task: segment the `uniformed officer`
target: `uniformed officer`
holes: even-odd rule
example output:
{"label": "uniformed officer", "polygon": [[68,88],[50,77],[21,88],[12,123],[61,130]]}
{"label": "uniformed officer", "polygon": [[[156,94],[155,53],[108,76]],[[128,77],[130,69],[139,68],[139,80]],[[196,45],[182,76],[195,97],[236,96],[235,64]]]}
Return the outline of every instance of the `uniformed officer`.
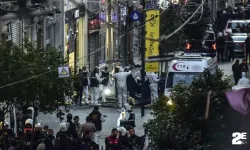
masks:
{"label": "uniformed officer", "polygon": [[103,86],[102,91],[102,101],[105,102],[106,102],[106,94],[104,93],[105,89],[107,89],[108,84],[109,80],[109,77],[110,75],[108,71],[108,67],[105,67],[103,71],[101,73],[101,78],[103,78],[102,85]]}
{"label": "uniformed officer", "polygon": [[99,85],[102,81],[102,78],[100,78],[99,73],[99,71],[97,67],[96,67],[92,73],[91,76],[91,80],[90,84],[91,90],[91,105],[101,105],[98,102],[99,96],[100,92],[99,94]]}
{"label": "uniformed officer", "polygon": [[[82,88],[85,95],[85,103],[88,104],[89,104],[89,100],[88,99],[89,95],[88,92],[88,88],[90,84],[90,81],[89,77],[90,75],[85,66],[83,66],[82,69],[82,77],[81,75],[82,83]],[[81,97],[80,99],[80,106],[81,104]]]}

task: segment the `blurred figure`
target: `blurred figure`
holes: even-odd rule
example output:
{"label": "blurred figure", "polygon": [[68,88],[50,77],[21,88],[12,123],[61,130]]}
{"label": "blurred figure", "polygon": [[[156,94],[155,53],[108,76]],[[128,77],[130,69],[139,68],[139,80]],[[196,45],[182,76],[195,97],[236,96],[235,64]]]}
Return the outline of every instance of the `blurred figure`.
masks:
{"label": "blurred figure", "polygon": [[66,122],[68,127],[67,131],[69,136],[73,138],[73,139],[77,139],[78,138],[76,130],[76,126],[75,125],[72,121],[73,117],[71,113],[68,113],[67,116],[67,121]]}
{"label": "blurred figure", "polygon": [[73,119],[74,121],[74,125],[75,123],[77,134],[79,132],[80,128],[81,124],[80,126],[79,120],[79,116],[75,116]]}
{"label": "blurred figure", "polygon": [[148,77],[150,85],[151,93],[151,104],[155,103],[158,98],[158,83],[160,80],[161,79],[157,79],[157,77],[155,73],[153,72],[149,74]]}
{"label": "blurred figure", "polygon": [[48,125],[44,125],[43,130],[43,132],[48,133],[49,131],[49,126]]}
{"label": "blurred figure", "polygon": [[250,55],[250,32],[249,34],[248,32],[247,37],[245,41],[245,53],[246,63],[249,62],[250,57],[249,59]]}
{"label": "blurred figure", "polygon": [[220,32],[219,31],[218,36],[216,40],[216,44],[217,54],[217,61],[219,64],[220,60],[220,58],[223,63],[223,60],[224,54],[225,44],[225,40],[222,33]]}
{"label": "blurred figure", "polygon": [[235,84],[236,86],[238,82],[241,77],[241,70],[239,62],[239,60],[236,60],[234,64],[232,65],[232,69],[235,82]]}
{"label": "blurred figure", "polygon": [[31,119],[27,119],[25,122],[24,134],[28,133],[26,132],[31,132],[32,133],[33,120]]}
{"label": "blurred figure", "polygon": [[86,121],[85,123],[81,125],[80,130],[78,134],[79,138],[81,138],[85,135],[87,131],[92,133],[89,133],[92,135],[91,140],[92,141],[94,141],[94,133],[97,131],[95,125],[90,121],[92,120],[90,116],[88,116],[86,117]]}
{"label": "blurred figure", "polygon": [[118,130],[118,137],[119,141],[118,142],[121,150],[126,150],[128,145],[128,140],[127,135],[128,131],[123,127],[119,127]]}
{"label": "blurred figure", "polygon": [[97,67],[96,66],[91,75],[91,80],[90,84],[91,90],[91,105],[101,105],[98,103],[99,95],[99,85],[102,81],[102,80],[99,75],[99,71]]}
{"label": "blurred figure", "polygon": [[101,96],[102,94],[102,101],[105,102],[106,102],[106,96],[105,91],[107,88],[109,80],[109,77],[110,75],[108,71],[108,67],[105,67],[103,71],[101,73],[101,78],[103,79],[102,82],[102,87],[103,85],[102,92]]}
{"label": "blurred figure", "polygon": [[135,132],[134,127],[133,129],[132,127],[128,129],[128,134],[129,132],[128,137],[128,149],[132,149],[133,150],[138,149],[142,149],[141,144],[141,138],[136,135]]}
{"label": "blurred figure", "polygon": [[247,78],[246,77],[246,73],[244,72],[242,72],[242,78],[239,80],[237,85],[240,86],[238,85],[244,86],[245,85],[249,85],[250,83],[249,79]]}
{"label": "blurred figure", "polygon": [[240,65],[241,72],[245,72],[246,73],[246,77],[249,70],[247,63],[245,59],[243,59],[241,64]]}
{"label": "blurred figure", "polygon": [[119,140],[117,136],[118,136],[118,130],[115,128],[113,128],[111,132],[111,135],[105,138],[105,140],[106,150],[121,150],[119,144],[118,140],[119,142]]}
{"label": "blurred figure", "polygon": [[119,108],[118,111],[121,111],[121,108],[127,104],[128,104],[127,99],[127,91],[126,80],[127,76],[131,74],[131,71],[127,72],[119,72],[114,74],[114,78],[117,79],[117,88],[118,100],[118,104]]}
{"label": "blurred figure", "polygon": [[[88,88],[90,84],[90,78],[89,80],[90,74],[87,70],[85,66],[83,66],[82,69],[81,77],[82,83],[82,89],[85,95],[85,104],[89,104],[89,99],[88,101],[89,96],[88,92]],[[80,104],[81,106],[81,102],[80,100]]]}
{"label": "blurred figure", "polygon": [[94,137],[95,135],[95,142],[97,143],[99,142],[100,134],[101,130],[102,132],[102,122],[105,122],[105,119],[103,115],[99,112],[99,108],[98,106],[94,106],[94,107],[93,111],[88,115],[91,117],[91,122],[95,125],[96,131]]}
{"label": "blurred figure", "polygon": [[229,33],[227,37],[227,48],[226,46],[229,61],[233,61],[234,59],[234,42],[232,37],[230,36],[233,34]]}

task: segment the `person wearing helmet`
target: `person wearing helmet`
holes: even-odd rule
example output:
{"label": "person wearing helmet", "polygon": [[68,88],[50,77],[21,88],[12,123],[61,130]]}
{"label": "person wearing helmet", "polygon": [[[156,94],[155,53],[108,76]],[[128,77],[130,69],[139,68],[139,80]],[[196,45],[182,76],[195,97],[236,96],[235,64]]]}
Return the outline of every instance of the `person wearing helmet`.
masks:
{"label": "person wearing helmet", "polygon": [[223,60],[224,54],[225,44],[225,40],[222,33],[220,31],[218,34],[218,38],[216,39],[217,53],[217,61],[219,64],[220,60],[220,58],[223,63]]}
{"label": "person wearing helmet", "polygon": [[70,135],[73,139],[77,139],[78,137],[75,125],[72,120],[73,118],[72,114],[70,113],[67,114],[67,119],[66,123],[68,124],[68,130],[67,130],[69,137]]}
{"label": "person wearing helmet", "polygon": [[25,121],[25,125],[24,132],[25,134],[29,132],[32,132],[33,122],[33,120],[32,119],[28,119]]}

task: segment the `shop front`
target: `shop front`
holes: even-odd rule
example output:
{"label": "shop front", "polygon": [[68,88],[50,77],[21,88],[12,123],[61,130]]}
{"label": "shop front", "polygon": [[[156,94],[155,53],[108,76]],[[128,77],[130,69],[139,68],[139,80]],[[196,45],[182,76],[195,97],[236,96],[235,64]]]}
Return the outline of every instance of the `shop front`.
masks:
{"label": "shop front", "polygon": [[66,13],[65,14],[65,49],[67,53],[66,56],[68,57],[68,61],[71,72],[73,74],[77,72],[77,70],[83,66],[83,56],[84,50],[83,46],[84,30],[84,22],[85,10],[82,8],[75,8],[64,12]]}

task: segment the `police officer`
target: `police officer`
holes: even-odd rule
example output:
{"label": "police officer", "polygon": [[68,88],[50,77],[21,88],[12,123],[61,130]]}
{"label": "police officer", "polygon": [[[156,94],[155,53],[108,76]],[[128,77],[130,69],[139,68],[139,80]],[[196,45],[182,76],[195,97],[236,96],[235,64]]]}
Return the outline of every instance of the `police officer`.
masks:
{"label": "police officer", "polygon": [[108,71],[108,67],[105,67],[103,71],[101,73],[101,78],[103,78],[102,83],[103,88],[102,95],[102,101],[105,102],[106,102],[106,96],[104,92],[106,88],[107,89],[108,84],[109,80],[109,77],[110,75]]}
{"label": "police officer", "polygon": [[99,75],[99,71],[97,67],[95,67],[95,68],[91,75],[91,80],[90,84],[91,90],[91,105],[101,105],[98,103],[99,95],[99,84],[100,84],[102,80]]}
{"label": "police officer", "polygon": [[[90,75],[88,71],[87,71],[85,66],[83,66],[82,69],[81,77],[82,83],[82,88],[85,95],[85,103],[88,104],[89,104],[88,95],[88,87],[90,84],[89,75]],[[81,101],[82,99],[80,96],[80,104],[81,106]]]}

